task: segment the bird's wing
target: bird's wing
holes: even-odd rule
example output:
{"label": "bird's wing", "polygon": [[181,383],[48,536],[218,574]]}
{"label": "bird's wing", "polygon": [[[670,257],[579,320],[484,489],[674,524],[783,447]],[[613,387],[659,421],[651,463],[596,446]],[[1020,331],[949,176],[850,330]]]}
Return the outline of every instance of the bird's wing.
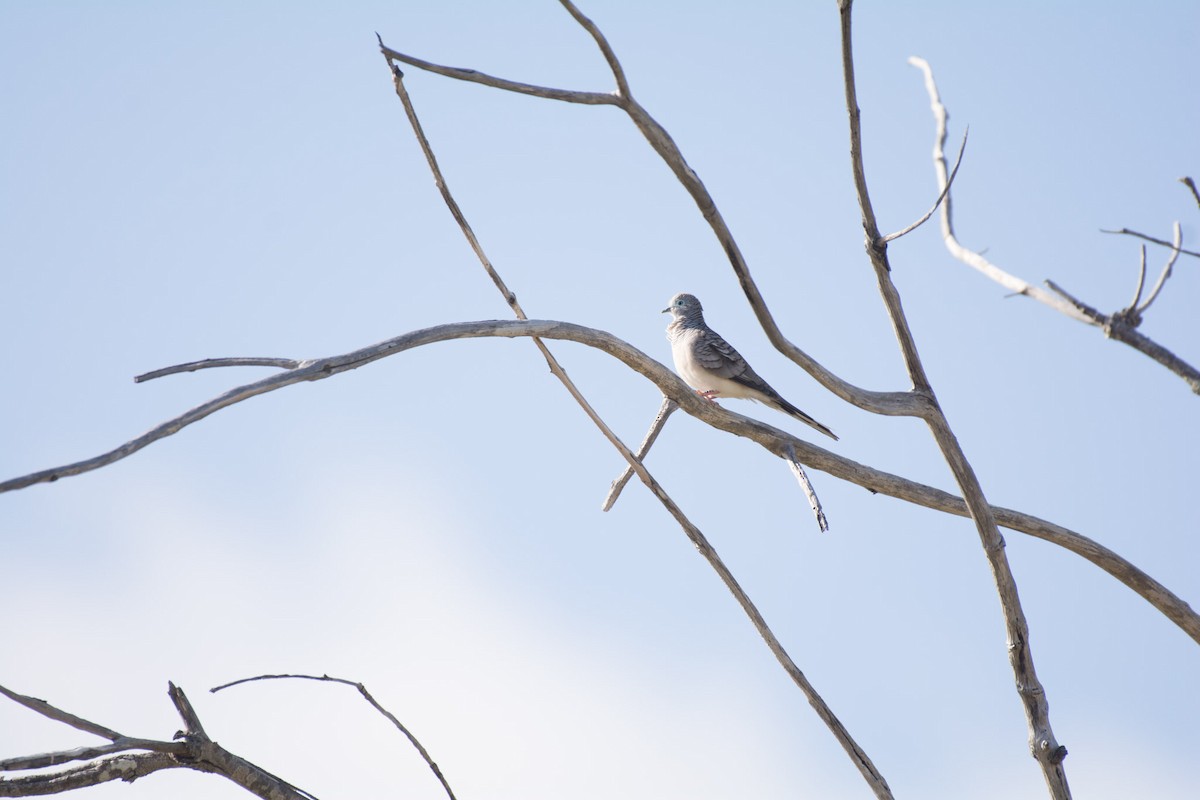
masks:
{"label": "bird's wing", "polygon": [[707,329],[693,340],[692,351],[696,362],[707,371],[719,377],[736,380],[750,369],[742,356],[733,347],[714,331]]}

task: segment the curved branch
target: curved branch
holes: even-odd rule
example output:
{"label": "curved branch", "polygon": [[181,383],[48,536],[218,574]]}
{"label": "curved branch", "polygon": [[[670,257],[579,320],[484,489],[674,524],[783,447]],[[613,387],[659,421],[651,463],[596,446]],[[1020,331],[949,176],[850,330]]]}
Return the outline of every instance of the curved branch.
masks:
{"label": "curved branch", "polygon": [[1175,221],[1173,225],[1173,247],[1161,273],[1145,302],[1135,308],[1138,314],[1143,314],[1159,295],[1167,279],[1171,276],[1173,268],[1181,252],[1182,236],[1182,230],[1179,222]]}
{"label": "curved branch", "polygon": [[[786,457],[789,444],[804,464],[875,492],[928,508],[961,516],[969,516],[964,500],[952,494],[845,458],[772,426],[701,399],[670,370],[635,347],[606,332],[564,322],[535,320],[525,321],[494,321],[448,324],[415,331],[343,355],[299,362],[297,369],[275,375],[230,390],[158,426],[142,436],[91,459],[26,475],[0,483],[0,493],[86,472],[125,457],[228,406],[293,384],[324,379],[412,348],[443,341],[466,338],[535,336],[573,341],[600,349],[645,377],[687,413],[723,431],[749,439],[780,458]],[[1081,534],[1022,512],[993,506],[994,513],[1004,527],[1049,541],[1091,561],[1143,597],[1200,644],[1200,618],[1187,604],[1122,557]]]}
{"label": "curved branch", "polygon": [[318,676],[299,674],[272,674],[240,679],[212,688],[210,692],[215,693],[234,686],[261,680],[290,679],[301,679],[322,682],[338,683],[354,687],[372,707],[393,724],[409,741],[425,761],[451,800],[457,800],[447,780],[426,749],[409,729],[393,714],[376,701],[363,683],[326,675]]}
{"label": "curved branch", "polygon": [[945,184],[932,207],[924,215],[914,222],[900,230],[882,237],[879,244],[884,245],[902,237],[924,224],[935,212],[946,198],[960,168],[968,139],[969,129],[964,131],[963,139],[953,168]]}

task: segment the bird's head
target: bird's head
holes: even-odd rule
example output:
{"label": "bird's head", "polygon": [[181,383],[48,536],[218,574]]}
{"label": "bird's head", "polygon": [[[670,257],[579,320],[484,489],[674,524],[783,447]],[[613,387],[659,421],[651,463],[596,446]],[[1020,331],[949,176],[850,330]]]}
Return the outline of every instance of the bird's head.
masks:
{"label": "bird's head", "polygon": [[671,313],[674,319],[697,317],[702,316],[702,307],[700,301],[693,295],[686,293],[680,293],[672,297],[667,308],[663,309],[662,313]]}

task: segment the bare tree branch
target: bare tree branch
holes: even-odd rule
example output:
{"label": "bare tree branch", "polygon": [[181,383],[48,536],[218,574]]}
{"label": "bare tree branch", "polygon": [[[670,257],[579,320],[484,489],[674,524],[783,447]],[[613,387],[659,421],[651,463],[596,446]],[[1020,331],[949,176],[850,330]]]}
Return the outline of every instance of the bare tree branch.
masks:
{"label": "bare tree branch", "polygon": [[586,105],[619,105],[619,99],[611,94],[564,90],[523,83],[493,76],[474,70],[439,65],[408,55],[385,46],[380,38],[380,48],[386,58],[404,63],[419,69],[459,80],[476,83],[489,87],[542,98]]}
{"label": "bare tree branch", "polygon": [[1182,231],[1180,223],[1175,220],[1173,227],[1174,245],[1156,283],[1144,303],[1136,308],[1139,315],[1143,314],[1159,295],[1166,281],[1172,274],[1173,268],[1181,251]]}
{"label": "bare tree branch", "polygon": [[[626,112],[634,124],[669,167],[690,194],[724,250],[751,306],[772,345],[832,392],[853,405],[875,413],[897,416],[920,416],[924,399],[909,392],[885,392],[862,389],[849,383],[825,368],[785,337],[770,312],[728,227],[700,178],[688,164],[671,136],[628,92],[613,94],[563,93],[483,75],[475,71],[442,66],[408,56],[381,44],[381,49],[386,57],[447,77],[481,83],[496,88],[581,103],[616,105]],[[605,42],[601,49],[615,75],[624,75],[615,55]],[[560,97],[552,92],[569,95]]]}
{"label": "bare tree branch", "polygon": [[[564,322],[532,320],[458,323],[418,330],[340,356],[302,361],[298,368],[234,388],[108,452],[90,459],[0,482],[0,492],[10,491],[88,471],[125,457],[230,405],[294,384],[324,379],[415,347],[461,338],[537,336],[573,341],[600,349],[650,380],[685,412],[716,428],[752,440],[778,457],[785,458],[790,444],[804,464],[877,493],[939,511],[968,517],[965,501],[952,494],[845,458],[758,420],[746,417],[702,399],[670,370],[641,351],[609,333]],[[1066,528],[1018,511],[994,507],[995,516],[1005,527],[1048,541],[1086,558],[1138,593],[1200,644],[1200,617],[1182,600],[1125,559],[1091,539]]]}
{"label": "bare tree branch", "polygon": [[388,720],[404,735],[425,761],[451,800],[457,800],[447,780],[426,749],[409,729],[393,714],[385,708],[372,696],[363,683],[326,675],[318,676],[299,674],[270,674],[236,680],[210,689],[213,694],[230,687],[261,680],[290,679],[300,679],[323,682],[331,682],[353,686],[371,706]]}
{"label": "bare tree branch", "polygon": [[48,718],[68,725],[79,730],[113,741],[123,738],[121,734],[107,727],[82,718],[59,709],[44,700],[16,693],[0,685],[0,693],[19,704]]}
{"label": "bare tree branch", "polygon": [[1189,176],[1184,176],[1179,179],[1190,191],[1198,207],[1200,207],[1200,191],[1197,190],[1197,186],[1194,180]]}
{"label": "bare tree branch", "polygon": [[212,768],[200,763],[182,763],[170,754],[158,752],[127,753],[80,765],[59,772],[10,778],[0,778],[0,797],[27,797],[55,794],[98,785],[115,780],[130,782],[164,769],[189,768],[204,772],[215,772]]}
{"label": "bare tree branch", "polygon": [[930,407],[925,419],[958,484],[976,527],[991,570],[1004,615],[1010,663],[1027,718],[1030,750],[1042,769],[1051,796],[1057,800],[1070,800],[1070,791],[1062,763],[1067,750],[1056,741],[1050,722],[1046,694],[1036,674],[1029,642],[1029,630],[995,517],[978,480],[938,403],[922,365],[896,289],[891,279],[886,244],[881,242],[866,183],[862,154],[860,115],[856,95],[852,46],[852,0],[839,0],[842,28],[842,59],[850,134],[852,170],[862,212],[868,254],[907,369],[917,391],[928,396]]}
{"label": "bare tree branch", "polygon": [[81,760],[90,762],[56,772],[13,778],[0,778],[0,797],[19,797],[60,793],[115,780],[131,781],[163,769],[184,768],[221,775],[264,800],[316,800],[311,795],[223,748],[207,736],[193,707],[181,689],[169,683],[169,695],[185,725],[185,731],[176,734],[174,742],[126,737],[105,726],[85,720],[38,699],[24,696],[0,686],[0,693],[42,715],[83,731],[111,739],[113,744],[47,754],[6,759],[0,763],[0,771],[38,769]]}
{"label": "bare tree branch", "polygon": [[[948,194],[942,206],[941,216],[943,237],[947,248],[953,256],[1015,293],[1032,298],[1075,320],[1101,328],[1106,336],[1135,348],[1182,378],[1193,392],[1200,394],[1200,371],[1170,351],[1134,329],[1129,320],[1120,319],[1117,314],[1107,315],[1095,310],[1064,292],[1051,281],[1045,281],[1059,296],[1030,284],[1002,270],[983,258],[981,254],[968,250],[959,243],[954,233],[952,221],[952,198]],[[936,124],[936,131],[933,158],[939,185],[947,186],[944,146],[947,135],[947,111],[941,100],[929,63],[918,57],[909,57],[908,62],[922,71]],[[1170,242],[1143,237],[1169,247],[1178,252],[1189,253]],[[1106,233],[1134,233],[1123,229]]]}
{"label": "bare tree branch", "polygon": [[[555,375],[602,433],[626,460],[629,466],[672,515],[701,554],[720,577],[785,670],[797,685],[880,797],[891,797],[885,782],[865,752],[861,749],[784,649],[750,599],[699,529],[688,518],[641,462],[599,416],[568,376],[542,340],[534,335],[533,340]],[[517,300],[488,259],[457,203],[450,192],[417,116],[404,82],[401,70],[389,60],[396,91],[444,200],[485,269],[520,321],[525,315]],[[619,62],[599,29],[567,0],[562,3],[581,26],[591,34],[607,60],[624,95],[628,99],[628,87]]]}
{"label": "bare tree branch", "polygon": [[806,496],[821,532],[828,532],[829,526],[820,501],[810,480],[804,470],[795,453],[794,447],[788,445],[787,450],[787,461],[790,467]]}
{"label": "bare tree branch", "polygon": [[1172,242],[1125,228],[1120,229],[1100,229],[1101,233],[1116,235],[1126,235],[1176,250],[1181,254],[1190,256],[1200,258],[1200,252],[1190,250],[1176,247]]}
{"label": "bare tree branch", "polygon": [[961,165],[969,133],[969,128],[964,133],[963,139],[953,168],[945,185],[938,196],[933,206],[920,218],[905,228],[891,234],[883,236],[879,244],[884,245],[905,235],[919,227],[930,218],[946,198]]}
{"label": "bare tree branch", "polygon": [[133,382],[140,383],[175,374],[213,368],[233,366],[254,366],[273,367],[283,369],[295,369],[299,363],[291,359],[281,358],[253,357],[239,357],[234,358],[206,359],[173,366],[144,373],[135,377]]}
{"label": "bare tree branch", "polygon": [[1140,248],[1139,270],[1134,297],[1130,304],[1121,313],[1130,316],[1134,315],[1138,313],[1138,306],[1140,302],[1144,288],[1147,268],[1146,257],[1146,249],[1143,244]]}
{"label": "bare tree branch", "polygon": [[559,0],[568,12],[593,38],[610,68],[617,86],[617,91],[620,96],[628,98],[632,95],[623,69],[615,53],[609,44],[606,38],[592,20],[582,14],[570,0]]}
{"label": "bare tree branch", "polygon": [[[679,407],[677,403],[665,394],[662,403],[651,426],[635,454],[639,461],[643,460],[662,430],[669,416]],[[632,466],[628,465],[619,477],[613,481],[602,507],[603,512],[610,510],[620,495],[624,487],[635,472]]]}

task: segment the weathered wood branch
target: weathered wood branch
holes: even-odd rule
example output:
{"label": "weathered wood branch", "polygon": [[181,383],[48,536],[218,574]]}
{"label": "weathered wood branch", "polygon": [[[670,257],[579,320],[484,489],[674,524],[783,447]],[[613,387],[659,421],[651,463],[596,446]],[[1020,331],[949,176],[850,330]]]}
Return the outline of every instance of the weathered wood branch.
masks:
{"label": "weathered wood branch", "polygon": [[[839,0],[842,36],[842,60],[850,135],[852,170],[860,206],[869,257],[908,372],[916,390],[929,398],[930,409],[924,417],[962,493],[990,567],[1004,617],[1010,663],[1027,719],[1030,751],[1041,768],[1051,796],[1057,800],[1070,800],[1071,794],[1062,762],[1068,752],[1056,740],[1050,721],[1046,692],[1036,673],[1029,638],[1029,631],[1016,584],[992,508],[987,502],[981,485],[938,402],[923,366],[891,275],[886,242],[882,241],[869,195],[863,162],[860,115],[856,94],[852,45],[852,0]],[[948,203],[943,203],[943,214],[948,213]]]}

